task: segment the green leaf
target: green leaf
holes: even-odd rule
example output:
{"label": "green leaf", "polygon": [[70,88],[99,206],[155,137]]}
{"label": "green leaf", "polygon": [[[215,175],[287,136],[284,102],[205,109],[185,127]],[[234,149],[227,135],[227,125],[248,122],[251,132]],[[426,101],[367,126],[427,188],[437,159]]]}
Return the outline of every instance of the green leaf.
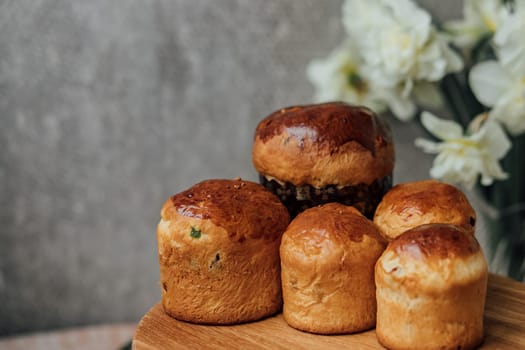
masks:
{"label": "green leaf", "polygon": [[494,50],[492,46],[493,33],[490,33],[483,36],[472,49],[471,54],[471,64],[473,65],[483,61],[495,59],[496,57]]}
{"label": "green leaf", "polygon": [[190,232],[190,236],[193,238],[197,239],[201,237],[202,232],[194,227],[192,225]]}

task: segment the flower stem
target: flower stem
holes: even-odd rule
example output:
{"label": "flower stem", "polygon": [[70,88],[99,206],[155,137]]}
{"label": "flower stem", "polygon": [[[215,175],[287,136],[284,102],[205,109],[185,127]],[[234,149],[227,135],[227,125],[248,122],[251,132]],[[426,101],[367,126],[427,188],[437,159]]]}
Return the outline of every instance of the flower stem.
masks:
{"label": "flower stem", "polygon": [[[468,87],[468,84],[462,84],[459,75],[455,74],[448,74],[441,80],[440,87],[441,91],[446,102],[453,114],[456,121],[462,124],[463,128],[467,128],[470,122],[473,118],[484,110],[483,106],[477,101]],[[466,82],[466,74],[461,80]]]}
{"label": "flower stem", "polygon": [[522,157],[525,150],[525,134],[513,139],[513,147],[509,153],[509,157],[505,159],[506,161],[504,165],[509,173],[511,177],[507,180],[509,184],[506,189],[510,195],[507,205],[508,211],[503,213],[502,222],[509,222],[510,229],[507,235],[510,235],[509,240],[509,255],[510,253],[509,276],[522,280],[525,278],[525,272],[522,267],[524,258],[525,246],[525,211],[519,204],[525,204],[525,188],[524,184],[525,178],[525,164]]}
{"label": "flower stem", "polygon": [[503,159],[502,166],[510,175],[507,180],[496,182],[492,185],[483,189],[487,199],[498,211],[500,215],[496,218],[487,218],[489,231],[489,245],[490,250],[489,257],[492,260],[496,251],[503,241],[505,244],[505,258],[508,263],[508,276],[520,281],[524,281],[525,277],[524,262],[525,240],[525,164],[522,159],[525,149],[525,134],[512,139],[513,146],[505,158]]}

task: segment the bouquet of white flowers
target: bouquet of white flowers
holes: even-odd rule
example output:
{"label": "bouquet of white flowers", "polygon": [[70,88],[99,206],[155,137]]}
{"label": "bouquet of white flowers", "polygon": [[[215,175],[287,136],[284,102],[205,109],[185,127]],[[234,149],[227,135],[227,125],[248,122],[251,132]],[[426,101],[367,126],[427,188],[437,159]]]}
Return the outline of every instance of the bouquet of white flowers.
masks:
{"label": "bouquet of white flowers", "polygon": [[[430,172],[432,177],[463,186],[480,194],[485,222],[489,232],[488,257],[493,270],[523,281],[525,276],[525,161],[523,157],[525,148],[525,0],[464,0],[464,19],[439,24],[435,23],[429,13],[411,0],[345,0],[342,9],[342,19],[347,35],[345,41],[326,58],[313,60],[307,68],[307,76],[316,89],[316,98],[319,102],[337,100],[366,105],[380,113],[388,110],[404,122],[416,118],[436,140],[417,138],[414,143],[426,153],[437,154]],[[437,109],[442,106],[448,108],[448,119],[439,118],[424,109]]]}

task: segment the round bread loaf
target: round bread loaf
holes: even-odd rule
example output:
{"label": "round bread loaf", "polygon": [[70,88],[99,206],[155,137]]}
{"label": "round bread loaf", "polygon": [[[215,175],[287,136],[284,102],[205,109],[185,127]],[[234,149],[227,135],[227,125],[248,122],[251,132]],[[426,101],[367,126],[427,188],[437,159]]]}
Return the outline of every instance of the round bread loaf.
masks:
{"label": "round bread loaf", "polygon": [[291,223],[283,235],[280,249],[283,296],[283,317],[290,326],[308,332],[324,334],[353,333],[375,327],[376,309],[374,277],[374,265],[386,246],[386,242],[380,235],[374,224],[354,208],[337,203],[331,203],[308,209],[298,215]]}
{"label": "round bread loaf", "polygon": [[456,226],[440,224],[428,224],[409,230],[391,242],[376,264],[375,273],[375,280],[377,291],[377,317],[376,334],[380,343],[390,349],[416,349],[420,350],[445,349],[471,349],[480,344],[483,338],[483,319],[488,273],[485,258],[475,237]]}
{"label": "round bread loaf", "polygon": [[240,180],[207,180],[169,198],[163,206],[157,232],[160,275],[162,290],[162,304],[166,313],[175,318],[196,323],[215,324],[231,324],[259,319],[279,311],[282,305],[279,253],[280,239],[290,220],[287,210],[277,198],[257,183]]}
{"label": "round bread loaf", "polygon": [[393,239],[408,230],[424,224],[439,223],[456,225],[473,234],[475,234],[476,214],[463,192],[452,185],[434,180],[425,180],[396,185],[386,193],[377,208],[374,217],[374,222],[380,230],[383,236],[389,240]]}
{"label": "round bread loaf", "polygon": [[368,108],[337,102],[289,107],[274,112],[260,122],[256,128],[252,152],[253,163],[260,176],[261,183],[270,190],[278,195],[294,216],[306,208],[329,202],[337,202],[354,206],[371,219],[375,209],[384,194],[392,185],[392,175],[394,164],[394,146],[388,125],[377,115]]}

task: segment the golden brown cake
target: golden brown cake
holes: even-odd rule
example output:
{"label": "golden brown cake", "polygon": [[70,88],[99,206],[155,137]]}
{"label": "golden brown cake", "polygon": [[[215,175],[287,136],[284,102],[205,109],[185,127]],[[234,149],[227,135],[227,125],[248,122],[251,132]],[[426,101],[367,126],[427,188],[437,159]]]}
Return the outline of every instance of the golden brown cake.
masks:
{"label": "golden brown cake", "polygon": [[387,348],[394,349],[442,350],[447,349],[472,349],[481,343],[483,338],[483,317],[488,275],[486,261],[478,243],[473,235],[453,225],[431,224],[417,227],[402,234],[391,242],[376,264],[375,277],[377,292],[377,317],[376,334],[380,343]]}
{"label": "golden brown cake", "polygon": [[440,223],[456,225],[473,234],[475,233],[476,214],[463,192],[452,185],[434,180],[425,180],[396,185],[386,193],[377,208],[374,217],[374,222],[380,230],[383,236],[389,240],[393,239],[409,229],[425,224]]}
{"label": "golden brown cake", "polygon": [[157,232],[160,275],[162,290],[162,304],[166,313],[175,318],[186,321],[209,324],[232,324],[260,319],[279,311],[282,305],[279,253],[280,239],[290,220],[288,212],[278,198],[258,184],[240,180],[207,180],[169,198],[163,206]]}
{"label": "golden brown cake", "polygon": [[278,195],[293,216],[305,209],[322,203],[337,202],[354,206],[370,218],[383,195],[392,185],[392,175],[394,164],[394,146],[389,127],[381,118],[368,108],[337,102],[283,108],[271,114],[260,122],[256,128],[252,152],[253,163],[260,176],[261,183],[267,188]]}
{"label": "golden brown cake", "polygon": [[291,223],[283,235],[280,250],[281,260],[283,299],[283,317],[290,326],[308,332],[324,334],[351,333],[365,330],[375,326],[376,308],[374,277],[374,265],[386,246],[386,242],[380,235],[374,224],[354,208],[337,203],[331,203],[308,209],[298,215]]}

